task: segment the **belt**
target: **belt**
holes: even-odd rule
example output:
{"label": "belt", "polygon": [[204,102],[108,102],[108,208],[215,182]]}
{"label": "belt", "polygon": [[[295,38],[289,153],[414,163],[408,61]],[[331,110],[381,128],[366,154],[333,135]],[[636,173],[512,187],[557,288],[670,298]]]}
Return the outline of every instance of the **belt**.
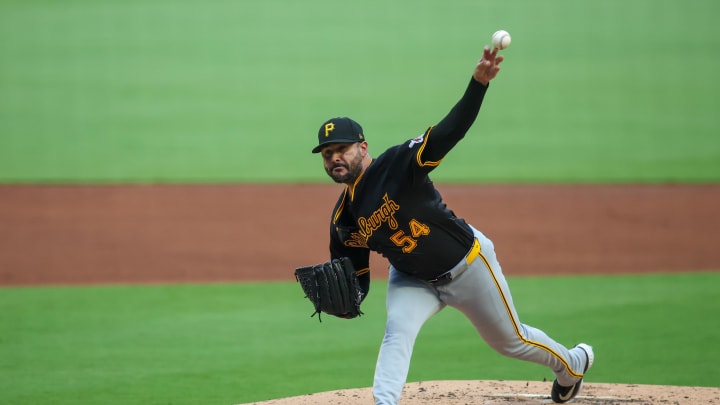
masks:
{"label": "belt", "polygon": [[472,247],[464,259],[464,263],[462,263],[451,270],[441,274],[436,279],[427,280],[428,283],[438,286],[446,284],[459,276],[468,269],[468,268],[479,255],[481,251],[481,247],[478,239],[475,237]]}

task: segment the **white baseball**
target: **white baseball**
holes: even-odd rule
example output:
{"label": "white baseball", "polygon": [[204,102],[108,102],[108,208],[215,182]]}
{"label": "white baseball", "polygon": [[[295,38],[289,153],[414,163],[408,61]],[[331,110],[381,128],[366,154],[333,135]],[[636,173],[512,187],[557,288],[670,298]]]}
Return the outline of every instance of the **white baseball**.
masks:
{"label": "white baseball", "polygon": [[497,48],[501,50],[506,48],[510,46],[511,42],[511,36],[507,31],[503,30],[497,30],[492,36],[491,40],[493,47]]}

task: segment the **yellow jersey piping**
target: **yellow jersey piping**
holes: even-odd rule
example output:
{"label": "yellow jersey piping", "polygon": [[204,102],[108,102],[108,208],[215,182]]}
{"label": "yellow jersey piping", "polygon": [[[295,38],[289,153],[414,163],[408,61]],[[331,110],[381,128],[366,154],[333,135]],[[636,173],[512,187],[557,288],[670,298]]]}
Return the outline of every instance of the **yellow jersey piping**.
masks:
{"label": "yellow jersey piping", "polygon": [[344,192],[342,201],[341,202],[333,217],[333,223],[337,223],[339,217],[344,207],[346,198],[347,198],[348,194],[348,187],[346,186],[345,192]]}
{"label": "yellow jersey piping", "polygon": [[421,156],[425,148],[427,142],[429,138],[431,132],[434,127],[435,126],[431,126],[426,132],[422,143],[417,153],[416,158],[418,165],[421,167],[429,166],[434,167],[439,165],[442,160],[435,161],[431,161],[423,162]]}

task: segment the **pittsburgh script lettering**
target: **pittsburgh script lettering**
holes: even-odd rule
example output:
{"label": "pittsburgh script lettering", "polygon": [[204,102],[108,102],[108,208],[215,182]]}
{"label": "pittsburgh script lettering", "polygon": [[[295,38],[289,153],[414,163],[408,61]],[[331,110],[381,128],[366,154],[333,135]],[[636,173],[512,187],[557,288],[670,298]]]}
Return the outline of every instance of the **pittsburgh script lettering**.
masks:
{"label": "pittsburgh script lettering", "polygon": [[393,230],[398,229],[398,223],[394,215],[400,208],[398,204],[390,198],[386,193],[383,197],[383,204],[368,217],[359,217],[357,221],[358,227],[358,232],[352,232],[347,240],[344,241],[344,245],[352,247],[361,247],[368,248],[367,242],[374,232],[378,229],[385,223]]}
{"label": "pittsburgh script lettering", "polygon": [[372,236],[373,232],[380,228],[382,224],[387,222],[388,226],[393,230],[398,229],[398,223],[394,216],[395,212],[399,210],[400,206],[394,201],[390,199],[386,193],[383,197],[384,203],[367,218],[363,217],[358,218],[359,231],[366,241]]}

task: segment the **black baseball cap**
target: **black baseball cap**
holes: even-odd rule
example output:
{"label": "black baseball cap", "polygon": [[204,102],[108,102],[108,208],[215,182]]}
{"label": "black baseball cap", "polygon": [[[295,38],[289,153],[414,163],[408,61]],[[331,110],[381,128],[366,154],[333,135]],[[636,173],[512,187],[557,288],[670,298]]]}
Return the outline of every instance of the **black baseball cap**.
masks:
{"label": "black baseball cap", "polygon": [[323,146],[334,143],[353,143],[365,141],[362,127],[355,121],[346,117],[336,117],[327,121],[320,126],[318,134],[318,145],[312,151],[312,153],[319,153]]}

